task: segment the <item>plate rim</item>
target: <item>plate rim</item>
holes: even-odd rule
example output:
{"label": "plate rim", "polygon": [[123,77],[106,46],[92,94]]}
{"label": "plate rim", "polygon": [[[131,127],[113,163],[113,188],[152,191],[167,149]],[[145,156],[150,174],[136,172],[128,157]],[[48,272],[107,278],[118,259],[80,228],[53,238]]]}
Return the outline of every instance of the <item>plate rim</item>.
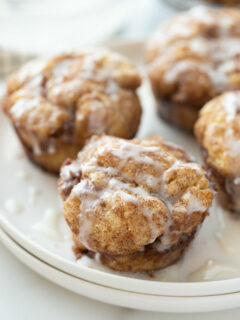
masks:
{"label": "plate rim", "polygon": [[80,295],[105,303],[121,307],[127,307],[133,309],[148,311],[166,312],[171,313],[188,313],[203,312],[226,310],[236,308],[239,306],[240,298],[240,292],[215,296],[193,297],[174,297],[144,294],[119,290],[117,289],[106,287],[77,278],[53,267],[33,255],[20,246],[19,244],[0,228],[0,240],[15,257],[35,272],[50,281],[68,290]]}
{"label": "plate rim", "polygon": [[195,297],[227,294],[240,292],[240,278],[236,278],[224,280],[196,282],[165,282],[131,278],[106,272],[92,268],[83,266],[63,258],[39,245],[31,239],[26,237],[1,214],[2,210],[0,210],[0,227],[12,237],[18,244],[37,257],[52,266],[76,277],[82,279],[112,288],[138,293],[152,295],[150,294],[180,297],[186,297],[195,296]]}

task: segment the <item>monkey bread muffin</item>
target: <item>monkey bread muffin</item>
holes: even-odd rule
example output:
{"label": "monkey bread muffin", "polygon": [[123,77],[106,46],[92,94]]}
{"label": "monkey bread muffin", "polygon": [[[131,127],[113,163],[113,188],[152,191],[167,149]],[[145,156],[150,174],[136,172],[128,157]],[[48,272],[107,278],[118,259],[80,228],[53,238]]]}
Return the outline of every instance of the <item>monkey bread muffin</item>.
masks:
{"label": "monkey bread muffin", "polygon": [[180,148],[165,142],[162,138],[156,137],[139,140],[126,140],[104,135],[100,137],[92,137],[89,142],[79,154],[76,160],[67,160],[62,167],[59,182],[59,191],[63,201],[63,214],[71,230],[75,244],[81,254],[85,254],[93,257],[96,253],[103,264],[115,270],[124,271],[146,271],[163,268],[172,264],[180,258],[191,242],[198,227],[203,221],[211,204],[213,195],[204,171],[200,165],[192,162],[184,151]]}
{"label": "monkey bread muffin", "polygon": [[104,133],[126,138],[133,138],[139,126],[141,115],[141,107],[136,92],[141,83],[141,78],[135,67],[124,57],[108,50],[96,48],[77,52],[65,53],[42,59],[35,60],[22,67],[19,71],[10,76],[7,83],[7,91],[2,103],[4,111],[10,119],[30,159],[47,171],[58,173],[62,162],[68,157],[75,157],[88,138],[95,134],[100,134]]}
{"label": "monkey bread muffin", "polygon": [[219,188],[218,193],[218,198],[224,208],[240,213],[240,91],[235,91],[233,92],[228,92],[215,98],[206,104],[200,113],[200,117],[195,126],[195,134],[202,147],[204,159]]}
{"label": "monkey bread muffin", "polygon": [[231,8],[218,9],[214,9],[202,7],[197,7],[175,17],[160,27],[150,40],[148,44],[146,54],[147,58],[148,72],[154,94],[157,100],[159,113],[162,118],[189,131],[193,131],[193,126],[198,116],[199,111],[207,101],[227,90],[233,90],[240,89],[240,10]]}

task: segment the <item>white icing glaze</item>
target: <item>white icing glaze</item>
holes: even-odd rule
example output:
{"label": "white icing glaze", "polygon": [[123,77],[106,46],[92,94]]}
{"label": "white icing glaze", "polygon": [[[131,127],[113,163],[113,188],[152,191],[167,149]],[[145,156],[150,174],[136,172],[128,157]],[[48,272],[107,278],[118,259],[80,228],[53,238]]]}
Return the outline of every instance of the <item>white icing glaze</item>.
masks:
{"label": "white icing glaze", "polygon": [[[15,119],[18,120],[27,115],[27,123],[31,124],[35,122],[36,120],[41,121],[45,121],[45,115],[39,111],[39,105],[42,104],[47,103],[44,99],[39,96],[30,98],[19,98],[13,105],[10,110],[10,112]],[[60,115],[61,115],[61,111],[58,107],[54,106],[52,106],[51,113],[49,119],[47,120],[51,122],[53,121],[54,122],[56,118]]]}
{"label": "white icing glaze", "polygon": [[[10,110],[10,111],[12,115],[15,119],[16,121],[20,120],[26,116],[27,118],[27,124],[31,125],[37,122],[45,122],[44,113],[39,112],[39,105],[45,102],[39,97],[34,97],[36,98],[31,98],[27,99],[21,98],[14,104]],[[33,153],[37,155],[41,155],[42,154],[42,150],[37,139],[33,133],[32,135],[30,131],[28,133],[31,137],[33,144]],[[61,111],[58,107],[53,107],[51,111],[51,114],[48,120],[50,123],[55,121],[56,118],[60,115]],[[50,143],[46,151],[50,154],[54,154],[56,151],[56,147],[54,143]]]}
{"label": "white icing glaze", "polygon": [[38,188],[34,186],[30,186],[28,189],[28,192],[29,200],[31,203],[35,203],[38,197],[41,193],[41,190]]}
{"label": "white icing glaze", "polygon": [[47,237],[56,240],[61,240],[63,237],[60,230],[60,224],[59,226],[60,221],[61,213],[58,211],[51,209],[47,209],[45,212],[43,219],[34,225],[33,226],[33,230],[37,232],[39,234],[44,237]]}
{"label": "white icing glaze", "polygon": [[235,277],[239,277],[240,275],[240,270],[238,266],[236,264],[236,266],[229,264],[228,263],[210,259],[210,260],[197,270],[193,271],[195,272],[190,273],[187,280],[190,281],[205,281],[216,280],[229,279]]}
{"label": "white icing glaze", "polygon": [[53,145],[49,145],[47,149],[47,152],[52,155],[56,153],[56,149]]}
{"label": "white icing glaze", "polygon": [[111,79],[110,79],[107,84],[105,91],[106,94],[110,95],[114,95],[119,91],[119,87],[116,82]]}
{"label": "white icing glaze", "polygon": [[138,206],[139,202],[135,195],[133,195],[129,193],[124,190],[117,190],[115,193],[115,195],[120,197],[124,202],[128,202],[137,204]]}
{"label": "white icing glaze", "polygon": [[[154,166],[156,169],[156,161],[154,161],[148,153],[153,154],[151,153],[157,152],[162,154],[158,148],[154,146],[145,146],[136,144],[132,144],[126,141],[122,140],[117,147],[111,147],[111,153],[119,159],[119,164],[117,170],[116,168],[114,174],[119,173],[120,170],[121,172],[123,167],[128,161],[128,160],[132,159],[136,162],[148,166]],[[149,187],[155,188],[159,183],[159,177],[155,177],[149,173],[150,174],[140,174],[135,177],[137,183],[143,184],[146,183]],[[106,147],[99,147],[99,155],[103,155],[106,150]],[[158,162],[159,174],[163,173],[162,172],[162,168],[160,162]],[[169,154],[169,160],[173,159]],[[125,174],[122,172],[123,176]],[[166,154],[163,155],[166,157]]]}
{"label": "white icing glaze", "polygon": [[143,207],[142,213],[148,220],[151,226],[152,232],[152,239],[149,241],[153,242],[159,234],[159,229],[156,224],[153,220],[153,214],[156,212],[149,209],[145,208],[141,203],[136,195],[140,197],[140,199],[148,200],[152,199],[154,202],[156,199],[148,195],[150,194],[140,186],[136,187],[132,186],[128,183],[124,183],[114,178],[111,178],[108,183],[108,185],[105,189],[98,191],[94,191],[94,187],[89,180],[83,180],[78,184],[74,186],[72,193],[76,196],[81,199],[82,202],[79,209],[85,212],[84,216],[81,220],[81,231],[79,235],[80,240],[88,249],[87,236],[91,229],[91,219],[86,217],[86,213],[94,212],[99,205],[103,201],[107,201],[109,197],[114,200],[114,198],[120,197],[122,201],[129,202],[141,207]]}
{"label": "white icing glaze", "polygon": [[164,76],[165,81],[170,83],[174,81],[178,76],[180,74],[190,69],[196,69],[196,65],[192,61],[188,61],[185,60],[181,61],[180,61],[174,64],[172,68],[167,71]]}
{"label": "white icing glaze", "polygon": [[[29,99],[22,98],[18,99],[15,104],[11,107],[10,112],[15,119],[17,121],[26,116],[27,118],[27,122],[30,126],[36,122],[44,122],[46,121],[45,117],[43,113],[39,111],[39,105],[45,101],[40,97],[34,97],[32,98],[27,98]],[[33,143],[33,153],[37,155],[43,154],[40,146],[35,136],[29,132],[29,136],[30,134],[32,139]],[[61,110],[57,107],[53,107],[51,111],[51,114],[48,120],[50,123],[55,121],[56,118],[61,114]],[[47,152],[50,154],[54,154],[56,151],[55,145],[51,143],[48,147]]]}
{"label": "white icing glaze", "polygon": [[39,195],[40,195],[41,192],[40,189],[34,186],[30,186],[28,189],[28,193],[30,196],[34,196],[35,197]]}
{"label": "white icing glaze", "polygon": [[240,185],[240,177],[238,177],[234,179],[234,184],[236,185]]}
{"label": "white icing glaze", "polygon": [[[76,87],[81,86],[84,80],[93,80],[99,82],[107,82],[106,90],[109,90],[109,94],[114,93],[119,87],[113,79],[113,70],[121,61],[125,61],[123,57],[117,54],[104,49],[98,49],[96,50],[92,49],[87,50],[81,50],[80,52],[75,54],[73,58],[66,59],[55,66],[54,70],[54,74],[56,78],[58,84],[64,80],[64,76],[67,75],[72,63],[74,63],[74,59],[81,57],[82,61],[77,78],[70,80],[70,84],[75,83]],[[105,63],[105,58],[109,59],[107,63]]]}
{"label": "white icing glaze", "polygon": [[101,102],[99,101],[94,100],[89,103],[89,109],[91,113],[90,114],[88,118],[88,130],[89,134],[94,134],[99,135],[105,132],[107,124],[106,119],[106,117],[107,113],[105,108]]}
{"label": "white icing glaze", "polygon": [[41,155],[42,154],[42,150],[36,139],[35,139],[34,143],[35,142],[33,146],[33,153],[36,155]]}
{"label": "white icing glaze", "polygon": [[[235,124],[238,119],[238,114],[240,110],[240,91],[236,91],[230,92],[224,94],[219,102],[224,111],[224,114],[221,114],[222,119],[228,123],[224,127],[224,132],[221,142],[224,146],[226,151],[226,156],[231,162],[231,168],[232,174],[237,175],[239,174],[240,167],[238,163],[235,159],[239,156],[240,145],[240,141],[238,137]],[[215,143],[214,140],[219,129],[219,125],[223,125],[217,121],[210,124],[207,129],[207,133],[209,137],[211,137],[213,143]]]}
{"label": "white icing glaze", "polygon": [[33,60],[24,65],[24,68],[23,66],[18,74],[18,78],[19,82],[23,83],[30,78],[36,77],[43,71],[46,66],[47,62],[47,59],[36,59],[38,60]]}
{"label": "white icing glaze", "polygon": [[[228,81],[227,73],[229,70],[229,66],[231,62],[231,68],[233,63],[233,62],[228,61],[227,64],[220,65],[219,67],[216,67],[211,64],[199,64],[198,62],[190,60],[181,60],[183,61],[176,62],[171,69],[170,69],[164,74],[164,78],[166,82],[171,83],[175,81],[181,74],[185,72],[189,72],[189,70],[196,70],[201,71],[206,74],[207,74],[212,83],[216,86],[217,90],[222,90],[220,89],[227,85]],[[239,51],[240,53],[240,49],[239,47]]]}
{"label": "white icing glaze", "polygon": [[225,95],[222,100],[222,105],[225,110],[227,114],[226,120],[229,122],[233,121],[236,115],[238,110],[240,110],[240,92],[232,92],[225,94]]}
{"label": "white icing glaze", "polygon": [[40,94],[41,92],[41,85],[43,81],[43,76],[40,74],[36,76],[31,79],[26,83],[26,87],[29,88],[31,88],[32,92],[34,92]]}
{"label": "white icing glaze", "polygon": [[77,260],[77,264],[82,265],[80,266],[91,267],[89,268],[96,266],[97,261],[95,259],[91,259],[91,258],[85,255],[81,255],[83,256],[81,258]]}
{"label": "white icing glaze", "polygon": [[30,173],[27,171],[23,169],[21,169],[17,171],[16,175],[18,179],[22,181],[26,181],[30,179],[31,177]]}
{"label": "white icing glaze", "polygon": [[72,58],[68,58],[59,62],[53,69],[53,74],[55,77],[55,79],[56,83],[60,83],[64,81],[64,77],[68,74],[69,70],[69,68],[73,62],[75,60]]}
{"label": "white icing glaze", "polygon": [[133,159],[137,162],[143,164],[147,164],[154,165],[155,161],[148,155],[143,152],[148,153],[159,152],[159,148],[155,147],[148,147],[140,145],[134,144],[132,144],[126,141],[122,140],[120,143],[118,148],[113,148],[111,149],[111,153],[117,157],[123,160],[123,162],[126,162],[126,160]]}
{"label": "white icing glaze", "polygon": [[[208,54],[209,50],[209,44],[207,40],[203,38],[199,37],[200,38],[194,38],[189,42],[189,46],[191,50],[195,52],[204,56]],[[185,44],[183,41],[183,45]]]}
{"label": "white icing glaze", "polygon": [[194,195],[189,192],[188,192],[183,196],[183,200],[184,199],[188,200],[187,210],[187,214],[190,215],[195,212],[206,212],[207,209],[206,206],[203,205],[200,199],[199,199]]}
{"label": "white icing glaze", "polygon": [[34,108],[36,111],[38,104],[39,106],[40,101],[39,97],[35,97],[37,98],[27,99],[23,99],[23,98],[16,101],[10,110],[11,114],[13,115],[15,119],[21,118],[24,114],[30,111],[32,112]]}
{"label": "white icing glaze", "polygon": [[159,252],[164,252],[165,250],[169,250],[171,248],[171,244],[170,243],[168,234],[170,227],[172,224],[172,222],[168,220],[166,230],[168,231],[161,237],[161,241],[155,241],[154,244],[154,248]]}
{"label": "white icing glaze", "polygon": [[61,170],[61,177],[63,180],[67,180],[71,179],[71,178],[73,175],[78,176],[78,175],[80,171],[80,169],[74,162],[68,165],[65,165]]}
{"label": "white icing glaze", "polygon": [[21,202],[16,199],[12,198],[10,198],[6,200],[4,204],[4,207],[7,211],[8,212],[12,214],[17,214],[22,213],[23,209],[23,206]]}
{"label": "white icing glaze", "polygon": [[198,6],[193,8],[189,11],[189,13],[190,17],[199,22],[206,24],[210,24],[214,23],[214,20],[208,8],[204,6]]}

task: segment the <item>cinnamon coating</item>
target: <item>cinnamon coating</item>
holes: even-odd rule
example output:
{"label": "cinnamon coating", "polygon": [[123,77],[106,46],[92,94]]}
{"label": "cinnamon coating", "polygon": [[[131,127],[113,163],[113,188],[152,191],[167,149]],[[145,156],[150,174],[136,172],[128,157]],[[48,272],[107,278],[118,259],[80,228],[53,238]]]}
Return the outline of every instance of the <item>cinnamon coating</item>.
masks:
{"label": "cinnamon coating", "polygon": [[[114,255],[100,254],[99,259],[102,264],[114,270],[119,271],[128,271],[132,272],[145,271],[150,271],[164,268],[169,266],[177,262],[182,256],[188,247],[191,243],[194,237],[195,231],[192,235],[184,236],[178,241],[178,243],[169,247],[164,250],[161,249],[160,241],[156,240],[153,244],[147,245],[140,250],[131,254],[125,255]],[[82,251],[78,249],[81,252],[80,255],[84,254],[84,253],[91,257],[97,256],[91,252]],[[160,251],[159,248],[159,244],[160,246]]]}
{"label": "cinnamon coating", "polygon": [[148,43],[146,55],[148,72],[154,94],[158,103],[159,113],[162,118],[183,128],[191,131],[198,116],[199,111],[207,101],[227,90],[235,90],[240,89],[240,10],[232,8],[223,8],[216,9],[201,7],[196,7],[171,19],[157,30]]}
{"label": "cinnamon coating", "polygon": [[134,271],[158,269],[174,262],[179,258],[192,239],[197,228],[202,222],[207,214],[213,195],[203,169],[198,164],[191,162],[186,153],[180,148],[166,143],[162,138],[156,137],[139,140],[128,140],[107,136],[101,137],[92,137],[90,141],[78,155],[76,161],[68,160],[63,166],[60,174],[59,189],[64,205],[63,214],[71,229],[76,246],[84,253],[89,252],[100,253],[100,258],[103,263],[116,270],[127,270]]}
{"label": "cinnamon coating", "polygon": [[240,147],[240,91],[234,91],[225,93],[207,103],[201,111],[200,113],[200,117],[195,126],[195,134],[203,149],[203,154],[207,165],[214,177],[219,187],[219,199],[221,203],[225,208],[238,212],[240,212],[240,202],[239,198],[240,194]]}
{"label": "cinnamon coating", "polygon": [[131,139],[135,134],[139,126],[141,115],[141,108],[139,100],[136,94],[136,89],[141,85],[141,78],[135,67],[124,57],[108,50],[96,48],[77,52],[71,52],[33,61],[27,64],[17,72],[10,76],[7,83],[7,92],[2,102],[3,108],[13,124],[30,158],[40,166],[49,171],[57,173],[63,161],[68,157],[76,157],[77,153],[83,146],[86,140],[93,135],[105,133]]}

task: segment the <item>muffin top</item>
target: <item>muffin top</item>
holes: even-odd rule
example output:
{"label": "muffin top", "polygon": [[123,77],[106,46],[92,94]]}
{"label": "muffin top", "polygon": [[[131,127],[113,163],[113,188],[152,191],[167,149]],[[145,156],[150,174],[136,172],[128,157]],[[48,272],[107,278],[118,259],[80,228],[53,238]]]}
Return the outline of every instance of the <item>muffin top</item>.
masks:
{"label": "muffin top", "polygon": [[101,48],[95,48],[76,52],[70,52],[31,61],[24,66],[20,70],[9,77],[7,84],[7,92],[3,102],[3,108],[16,126],[23,126],[28,131],[40,139],[45,139],[49,137],[61,137],[65,141],[70,141],[81,145],[90,135],[105,133],[127,137],[132,137],[135,133],[139,124],[141,113],[140,104],[135,92],[141,83],[141,77],[133,64],[121,55]]}
{"label": "muffin top", "polygon": [[202,7],[196,7],[187,12],[180,14],[161,26],[152,37],[149,42],[147,48],[147,59],[149,75],[155,93],[164,99],[169,99],[178,104],[189,104],[194,107],[199,108],[213,97],[227,90],[234,90],[240,88],[240,10],[231,8],[217,9],[213,9]]}
{"label": "muffin top", "polygon": [[240,174],[240,91],[235,91],[233,92],[228,92],[213,99],[204,106],[200,113],[200,117],[195,126],[195,134],[206,152],[206,162],[225,176],[235,177]]}
{"label": "muffin top", "polygon": [[60,173],[59,190],[64,202],[64,215],[72,231],[78,238],[84,247],[92,251],[116,255],[121,255],[135,252],[144,246],[153,242],[159,237],[158,249],[163,251],[177,243],[182,236],[191,234],[203,220],[211,203],[213,195],[204,171],[200,165],[193,163],[182,149],[167,143],[162,138],[156,137],[139,140],[128,140],[107,136],[92,137],[90,141],[79,154],[75,161],[68,160],[63,166]]}

